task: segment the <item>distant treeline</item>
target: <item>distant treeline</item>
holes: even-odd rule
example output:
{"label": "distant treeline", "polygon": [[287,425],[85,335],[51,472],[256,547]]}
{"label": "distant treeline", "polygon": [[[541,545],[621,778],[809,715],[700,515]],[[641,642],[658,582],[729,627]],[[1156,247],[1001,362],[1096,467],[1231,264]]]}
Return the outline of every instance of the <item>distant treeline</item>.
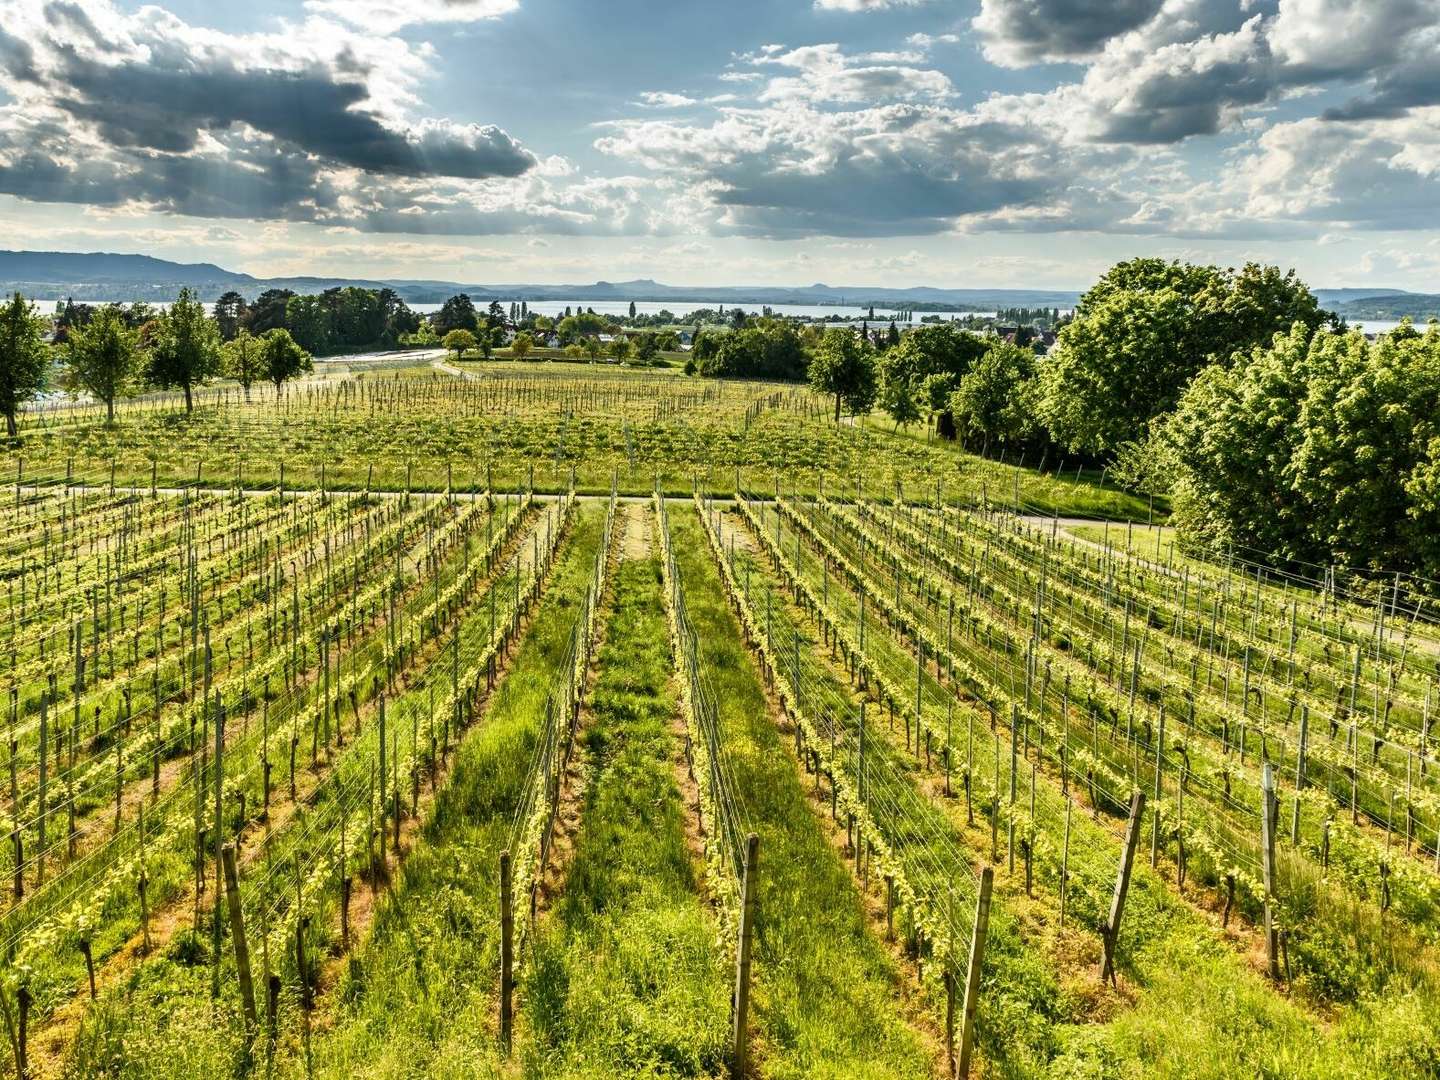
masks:
{"label": "distant treeline", "polygon": [[[312,354],[322,356],[348,352],[394,349],[401,345],[401,336],[417,332],[423,320],[392,289],[333,288],[318,294],[299,294],[287,289],[266,290],[252,302],[234,290],[223,294],[214,304],[210,312],[222,341],[232,341],[242,330],[258,337],[273,329],[286,329],[300,346]],[[71,300],[57,304],[54,322],[58,341],[63,341],[71,328],[87,326],[98,305],[78,304]],[[145,302],[119,306],[127,325],[136,330],[159,315],[159,309]]]}

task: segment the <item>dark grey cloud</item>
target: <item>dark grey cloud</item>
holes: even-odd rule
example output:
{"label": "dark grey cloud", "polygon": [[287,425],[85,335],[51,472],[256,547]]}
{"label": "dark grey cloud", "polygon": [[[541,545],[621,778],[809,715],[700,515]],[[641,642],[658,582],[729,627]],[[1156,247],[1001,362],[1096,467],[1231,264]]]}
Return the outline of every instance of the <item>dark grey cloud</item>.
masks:
{"label": "dark grey cloud", "polygon": [[1322,118],[1331,121],[1357,121],[1395,118],[1405,115],[1412,109],[1440,103],[1440,51],[1433,55],[1425,55],[1382,74],[1377,78],[1372,92],[1355,98],[1343,105],[1326,110]]}
{"label": "dark grey cloud", "polygon": [[25,41],[9,33],[4,27],[0,24],[0,70],[7,72],[17,81],[27,83],[38,83],[41,78],[33,48]]}
{"label": "dark grey cloud", "polygon": [[77,118],[94,124],[102,137],[113,145],[182,153],[195,149],[202,131],[218,132],[243,124],[329,162],[376,173],[421,177],[438,176],[472,179],[519,176],[535,165],[535,157],[499,128],[430,124],[405,132],[389,127],[363,106],[369,95],[366,84],[317,63],[302,71],[239,68],[232,60],[183,54],[174,48],[152,50],[148,61],[113,63],[85,56],[67,45],[58,51],[59,64],[49,75],[55,104]]}
{"label": "dark grey cloud", "polygon": [[28,128],[0,138],[0,192],[35,201],[72,203],[110,207],[139,202],[159,211],[207,217],[315,220],[338,207],[338,194],[313,161],[268,144],[233,145],[222,155],[183,155],[141,151],[123,151],[110,156],[68,153],[64,136],[49,128]]}
{"label": "dark grey cloud", "polygon": [[987,56],[1000,63],[1016,65],[1045,61],[1077,59],[1094,55],[1111,39],[1145,24],[1160,11],[1164,0],[982,0],[981,11],[972,23],[984,41]]}

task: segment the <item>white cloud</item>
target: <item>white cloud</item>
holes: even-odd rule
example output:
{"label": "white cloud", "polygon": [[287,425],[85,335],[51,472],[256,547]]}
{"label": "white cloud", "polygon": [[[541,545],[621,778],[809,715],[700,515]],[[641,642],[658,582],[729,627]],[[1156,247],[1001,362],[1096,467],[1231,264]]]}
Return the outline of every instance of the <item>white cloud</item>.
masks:
{"label": "white cloud", "polygon": [[676,93],[668,92],[646,91],[639,95],[639,104],[648,108],[661,108],[665,109],[686,107],[698,104],[697,99]]}
{"label": "white cloud", "polygon": [[768,51],[753,59],[757,65],[771,65],[795,71],[796,75],[770,78],[759,96],[762,101],[790,101],[871,104],[884,101],[943,100],[955,90],[948,77],[940,71],[912,66],[924,60],[919,54],[869,53],[855,57],[846,55],[839,45],[831,43],[799,47],[786,51]]}
{"label": "white cloud", "polygon": [[418,24],[470,22],[495,19],[511,13],[519,8],[519,0],[407,0],[397,3],[386,0],[305,0],[305,10],[341,19],[365,31],[389,34],[405,27]]}
{"label": "white cloud", "polygon": [[814,7],[819,10],[824,10],[856,13],[902,7],[918,6],[926,0],[814,0]]}

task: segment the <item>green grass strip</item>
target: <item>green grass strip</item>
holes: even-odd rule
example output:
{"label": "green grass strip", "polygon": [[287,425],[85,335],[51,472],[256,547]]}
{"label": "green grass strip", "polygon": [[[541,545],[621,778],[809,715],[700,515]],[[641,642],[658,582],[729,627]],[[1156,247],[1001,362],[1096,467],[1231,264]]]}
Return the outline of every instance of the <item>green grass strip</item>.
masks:
{"label": "green grass strip", "polygon": [[792,755],[771,718],[758,674],[730,609],[694,509],[674,507],[671,516],[679,573],[686,589],[688,611],[700,641],[702,670],[712,682],[721,715],[734,788],[760,838],[760,915],[755,958],[754,1020],[760,1073],[775,1078],[850,1078],[929,1077],[935,1073],[934,1048],[907,1023],[899,996],[899,973],[893,960],[868,929],[855,882],[806,802]]}
{"label": "green grass strip", "polygon": [[590,773],[576,846],[560,899],[537,943],[524,984],[526,1075],[581,1077],[644,1076],[711,1076],[724,1069],[729,1017],[728,952],[721,945],[716,917],[701,900],[698,867],[686,846],[684,808],[674,772],[676,699],[671,683],[672,663],[660,588],[660,563],[655,557],[622,562],[616,576],[614,602],[591,704],[591,721],[582,735],[584,768]]}

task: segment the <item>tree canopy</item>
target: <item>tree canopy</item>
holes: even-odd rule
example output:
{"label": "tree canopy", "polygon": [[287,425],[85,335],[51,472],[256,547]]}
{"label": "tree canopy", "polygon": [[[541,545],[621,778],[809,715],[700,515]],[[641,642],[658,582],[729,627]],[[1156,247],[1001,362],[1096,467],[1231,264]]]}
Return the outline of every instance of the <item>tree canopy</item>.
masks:
{"label": "tree canopy", "polygon": [[692,343],[692,356],[700,373],[707,377],[763,378],[797,380],[805,377],[808,359],[799,335],[791,325],[779,320],[760,318],[740,330],[701,332]]}
{"label": "tree canopy", "polygon": [[8,436],[14,438],[17,433],[16,415],[20,405],[45,388],[50,360],[50,350],[44,339],[45,321],[17,291],[9,302],[0,307],[0,409],[5,415]]}
{"label": "tree canopy", "polygon": [[848,408],[852,414],[866,414],[875,403],[877,378],[876,363],[873,348],[848,328],[835,327],[826,330],[815,350],[809,369],[809,383],[818,392],[833,396],[836,423],[840,419],[842,406]]}
{"label": "tree canopy", "polygon": [[1232,365],[1210,367],[1188,388],[1173,416],[1162,424],[1151,446],[1170,485],[1175,523],[1192,542],[1221,549],[1233,544],[1275,558],[1350,566],[1415,570],[1440,576],[1440,329],[1421,335],[1406,328],[1369,343],[1360,333],[1319,332],[1311,337],[1299,326],[1267,347],[1258,347]]}
{"label": "tree canopy", "polygon": [[947,402],[958,432],[1001,443],[1014,444],[1031,439],[1040,432],[1035,415],[1035,380],[1036,356],[1032,350],[1009,342],[997,342],[981,356],[957,382]]}
{"label": "tree canopy", "polygon": [[269,331],[263,339],[263,361],[266,378],[275,385],[278,392],[284,383],[314,369],[311,354],[298,344],[286,330],[282,328]]}
{"label": "tree canopy", "polygon": [[184,288],[169,309],[159,317],[157,328],[150,343],[146,376],[151,385],[166,388],[177,388],[183,390],[187,413],[193,410],[193,389],[219,373],[221,365],[220,336],[215,323],[207,317],[204,306],[190,289]]}
{"label": "tree canopy", "polygon": [[1209,364],[1228,362],[1236,353],[1244,353],[1299,324],[1308,335],[1326,321],[1314,296],[1293,273],[1251,264],[1238,271],[1145,258],[1118,263],[1081,297],[1074,319],[1060,331],[1058,343],[1041,366],[1038,409],[1056,441],[1072,450],[1095,454],[1113,453],[1123,442],[1141,437],[1149,421],[1173,409],[1190,380]]}
{"label": "tree canopy", "polygon": [[72,330],[67,341],[68,364],[65,379],[68,388],[87,392],[107,406],[107,423],[113,423],[115,401],[135,392],[141,372],[141,356],[138,349],[139,333],[128,326],[121,310],[115,305],[106,305],[98,310],[85,326]]}
{"label": "tree canopy", "polygon": [[447,351],[455,353],[458,361],[464,353],[476,349],[477,341],[475,334],[466,329],[453,329],[446,333],[442,341],[442,345]]}

